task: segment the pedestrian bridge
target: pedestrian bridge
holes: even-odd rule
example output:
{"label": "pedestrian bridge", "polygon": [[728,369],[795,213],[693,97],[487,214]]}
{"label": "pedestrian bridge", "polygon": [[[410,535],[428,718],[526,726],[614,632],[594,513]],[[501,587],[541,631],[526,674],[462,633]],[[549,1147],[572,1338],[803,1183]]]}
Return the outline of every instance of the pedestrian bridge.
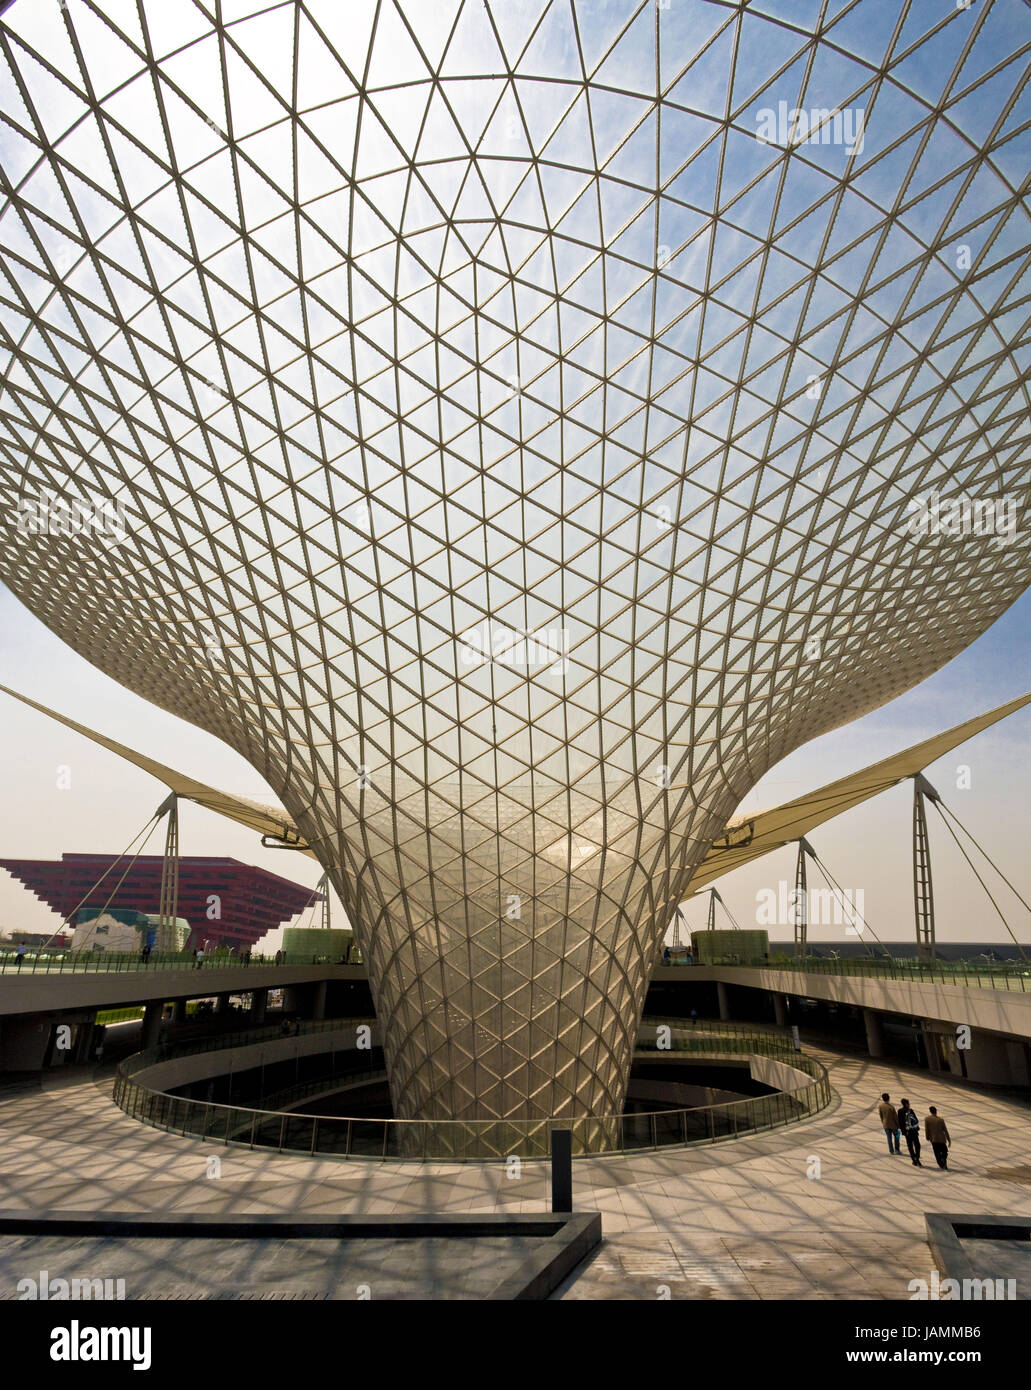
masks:
{"label": "pedestrian bridge", "polygon": [[[829,961],[820,959],[782,965],[660,965],[653,971],[653,982],[687,987],[714,983],[763,991],[776,997],[795,996],[1008,1032],[1031,1038],[1031,966],[974,966],[952,963]],[[91,954],[27,956],[20,967],[9,957],[0,959],[0,1016],[70,1009],[102,1008],[259,991],[336,981],[357,983],[368,980],[365,964],[262,957],[208,957],[199,968],[189,957],[155,956],[143,963],[138,955]]]}
{"label": "pedestrian bridge", "polygon": [[[686,1015],[703,987],[715,988],[721,1016],[729,1020],[733,1011],[754,1018],[772,1010],[778,1024],[790,1023],[802,999],[862,1010],[869,1055],[883,1056],[882,1025],[894,1016],[920,1022],[930,1067],[985,1081],[1024,1086],[1031,1082],[1031,971],[1021,966],[970,966],[947,963],[829,961],[820,959],[781,965],[722,965],[657,966],[652,978],[654,985],[675,986]],[[186,1000],[214,996],[226,1004],[230,995],[252,994],[255,1018],[262,1019],[269,989],[287,989],[292,1010],[314,1020],[325,1016],[328,992],[342,985],[367,1002],[367,973],[365,964],[266,958],[211,957],[198,966],[189,958],[97,955],[27,957],[19,968],[10,957],[0,960],[0,1052],[5,1070],[42,1066],[53,1024],[91,1023],[97,1010],[133,1006],[144,1006],[144,1046],[156,1042],[165,1003],[184,1006]],[[957,1038],[966,1044],[957,1058]]]}
{"label": "pedestrian bridge", "polygon": [[18,968],[9,958],[0,964],[0,1016],[69,1009],[104,1008],[259,991],[336,980],[356,982],[368,979],[365,965],[289,960],[277,964],[273,958],[252,958],[249,964],[234,957],[206,958],[198,968],[190,958],[155,957],[143,963],[138,955],[118,956],[98,953],[81,958],[49,956],[28,959]]}

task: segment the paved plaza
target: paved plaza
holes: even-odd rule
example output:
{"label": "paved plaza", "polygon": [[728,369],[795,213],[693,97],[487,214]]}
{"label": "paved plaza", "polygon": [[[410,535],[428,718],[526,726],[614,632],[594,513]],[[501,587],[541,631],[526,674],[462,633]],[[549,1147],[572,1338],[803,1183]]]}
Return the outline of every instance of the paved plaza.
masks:
{"label": "paved plaza", "polygon": [[[1025,1216],[1031,1213],[1030,1104],[1023,1098],[879,1061],[809,1048],[828,1068],[836,1096],[828,1110],[796,1126],[718,1145],[576,1161],[574,1165],[575,1206],[603,1213],[604,1244],[559,1290],[557,1296],[574,1299],[748,1299],[909,1298],[909,1281],[928,1278],[933,1265],[923,1229],[925,1211]],[[313,1159],[213,1145],[140,1126],[117,1109],[110,1099],[112,1070],[49,1076],[41,1092],[14,1095],[0,1104],[0,1208],[13,1211],[149,1212],[379,1214],[534,1212],[548,1210],[547,1165],[529,1161],[513,1176],[504,1163],[412,1166],[363,1160]],[[954,1144],[949,1172],[938,1170],[925,1144],[923,1169],[914,1169],[905,1153],[890,1158],[876,1116],[876,1103],[883,1090],[908,1097],[921,1116],[933,1102],[947,1120]],[[302,1269],[282,1260],[277,1275],[288,1298],[317,1287]]]}
{"label": "paved plaza", "polygon": [[52,1298],[56,1278],[104,1280],[113,1297],[152,1300],[240,1299],[333,1300],[341,1301],[433,1299],[443,1287],[451,1299],[483,1299],[518,1270],[522,1259],[544,1246],[546,1238],[514,1234],[502,1237],[434,1238],[339,1240],[278,1235],[259,1239],[179,1238],[127,1238],[0,1235],[0,1298],[18,1298],[17,1282],[27,1277],[43,1283],[38,1272],[48,1271],[48,1294]]}

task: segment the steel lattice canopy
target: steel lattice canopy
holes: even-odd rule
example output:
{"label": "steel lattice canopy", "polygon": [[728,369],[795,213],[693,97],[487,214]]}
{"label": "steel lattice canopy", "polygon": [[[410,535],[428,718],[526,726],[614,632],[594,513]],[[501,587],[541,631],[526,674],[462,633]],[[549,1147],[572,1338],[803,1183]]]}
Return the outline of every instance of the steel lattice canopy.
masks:
{"label": "steel lattice canopy", "polygon": [[3,356],[0,492],[3,579],[55,632],[130,688],[232,743],[264,775],[343,896],[370,972],[399,1117],[567,1117],[619,1110],[651,959],[692,872],[756,778],[800,742],[871,709],[925,677],[981,633],[1027,585],[1029,8],[1015,0],[969,7],[869,0],[647,0],[315,0],[270,4],[17,2],[0,22]]}

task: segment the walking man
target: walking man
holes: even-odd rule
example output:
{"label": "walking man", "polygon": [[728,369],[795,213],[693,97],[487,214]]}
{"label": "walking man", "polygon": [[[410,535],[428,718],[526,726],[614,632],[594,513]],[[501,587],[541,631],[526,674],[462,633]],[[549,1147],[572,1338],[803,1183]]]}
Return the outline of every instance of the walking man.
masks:
{"label": "walking man", "polygon": [[938,1115],[936,1107],[931,1106],[929,1115],[925,1119],[925,1138],[931,1145],[939,1168],[948,1169],[948,1153],[951,1146],[951,1139],[945,1121]]}
{"label": "walking man", "polygon": [[900,1150],[900,1136],[899,1119],[896,1109],[890,1102],[889,1093],[882,1093],[882,1097],[878,1112],[882,1126],[886,1134],[889,1154],[898,1154]]}
{"label": "walking man", "polygon": [[920,1138],[920,1122],[916,1113],[910,1106],[907,1098],[902,1098],[898,1112],[898,1116],[901,1129],[906,1139],[908,1151],[914,1166],[922,1166],[920,1158],[921,1147]]}

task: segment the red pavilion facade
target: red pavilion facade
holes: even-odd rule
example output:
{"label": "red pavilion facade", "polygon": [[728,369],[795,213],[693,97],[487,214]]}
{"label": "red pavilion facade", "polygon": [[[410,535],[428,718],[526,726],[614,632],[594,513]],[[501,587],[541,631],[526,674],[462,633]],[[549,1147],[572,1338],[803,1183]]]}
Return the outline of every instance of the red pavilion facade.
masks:
{"label": "red pavilion facade", "polygon": [[[226,945],[244,951],[252,947],[267,933],[322,899],[320,892],[229,857],[180,857],[179,870],[178,916],[186,919],[192,928],[188,947]],[[63,854],[60,860],[0,859],[0,865],[64,920],[80,906],[133,909],[145,913],[158,913],[163,857],[140,855],[130,867],[128,858],[91,854]],[[124,881],[116,887],[128,868]]]}

